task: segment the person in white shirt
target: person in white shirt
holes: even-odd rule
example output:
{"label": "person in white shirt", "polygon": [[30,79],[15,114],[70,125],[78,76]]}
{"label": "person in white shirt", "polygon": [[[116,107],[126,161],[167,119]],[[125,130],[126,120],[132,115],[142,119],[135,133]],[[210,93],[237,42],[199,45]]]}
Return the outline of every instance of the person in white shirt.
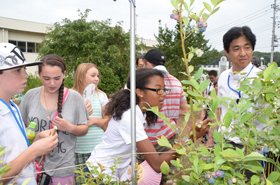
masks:
{"label": "person in white shirt", "polygon": [[[131,112],[130,105],[130,77],[128,77],[127,84],[128,89],[123,89],[114,94],[110,99],[109,103],[106,106],[106,115],[113,115],[108,125],[108,127],[101,140],[101,143],[95,147],[88,161],[92,164],[87,167],[91,170],[96,165],[99,169],[97,162],[104,166],[106,174],[112,175],[110,167],[114,165],[114,159],[121,157],[121,163],[117,164],[116,172],[113,178],[116,181],[120,178],[130,164],[131,162],[131,121],[130,116]],[[144,124],[151,124],[156,121],[157,117],[154,113],[146,110],[145,107],[147,108],[156,106],[160,109],[162,107],[165,97],[171,90],[165,88],[164,79],[164,75],[161,71],[152,69],[141,68],[136,70],[136,148],[142,153],[148,152],[152,154],[143,155],[149,164],[156,172],[160,172],[160,166],[164,160],[170,165],[170,161],[175,159],[178,155],[172,150],[167,153],[160,155],[157,153],[152,143],[148,138],[144,128]]]}
{"label": "person in white shirt", "polygon": [[[240,82],[241,78],[246,77],[257,77],[257,73],[261,71],[261,70],[255,67],[251,62],[254,49],[255,48],[256,38],[249,27],[244,26],[242,27],[234,27],[229,30],[223,37],[224,51],[227,56],[232,63],[232,67],[221,74],[218,81],[218,97],[229,97],[233,99],[236,99],[236,103],[238,103],[241,97],[245,97],[247,95],[237,90],[240,86]],[[237,137],[233,137],[232,138],[230,134],[226,139],[228,143],[232,144],[235,147],[243,148],[244,146],[243,142]],[[254,122],[257,130],[261,130],[265,126],[256,120]],[[222,105],[221,108],[221,121],[227,112],[227,108]],[[213,141],[209,135],[208,142]],[[253,108],[249,108],[249,111],[253,112]],[[233,72],[238,72],[244,74],[237,74]],[[232,124],[236,123],[236,120],[231,123]],[[221,129],[226,130],[223,126]]]}
{"label": "person in white shirt", "polygon": [[24,56],[19,48],[12,44],[8,43],[0,43],[0,147],[5,147],[6,152],[0,159],[0,161],[5,161],[0,166],[0,168],[7,164],[6,168],[12,168],[0,178],[0,184],[12,184],[16,178],[12,178],[20,173],[22,174],[16,181],[17,184],[22,184],[27,179],[31,177],[31,179],[28,184],[31,185],[36,185],[35,176],[31,174],[34,173],[34,166],[33,162],[36,157],[50,153],[58,144],[57,133],[50,137],[51,130],[42,131],[36,135],[31,145],[30,144],[25,131],[25,126],[17,105],[11,101],[12,96],[23,92],[27,82],[28,75],[26,71],[26,66],[34,66],[39,64],[42,62],[37,62],[27,63]]}

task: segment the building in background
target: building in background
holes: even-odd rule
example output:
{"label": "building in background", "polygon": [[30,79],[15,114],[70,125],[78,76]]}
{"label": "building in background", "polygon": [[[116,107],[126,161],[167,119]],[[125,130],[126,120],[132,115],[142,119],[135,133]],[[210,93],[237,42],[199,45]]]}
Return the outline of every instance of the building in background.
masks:
{"label": "building in background", "polygon": [[[204,71],[216,70],[218,74],[218,76],[224,71],[230,68],[229,63],[229,61],[227,61],[227,57],[223,56],[223,58],[222,56],[219,62],[219,65],[201,65],[201,69],[202,67]],[[207,74],[203,74],[201,77],[201,82],[205,81],[205,80],[209,79],[208,75]]]}
{"label": "building in background", "polygon": [[[38,55],[38,51],[40,44],[44,39],[48,28],[54,27],[50,24],[39,23],[21,20],[2,17],[0,17],[0,42],[8,42],[13,44],[20,48],[21,51],[23,52],[27,62],[33,62],[39,60]],[[142,53],[144,54],[147,50],[153,49],[154,45],[157,45],[157,41],[153,40],[149,40],[141,38],[140,41],[146,45],[147,49]],[[34,74],[37,70],[37,67],[28,67],[26,72]]]}

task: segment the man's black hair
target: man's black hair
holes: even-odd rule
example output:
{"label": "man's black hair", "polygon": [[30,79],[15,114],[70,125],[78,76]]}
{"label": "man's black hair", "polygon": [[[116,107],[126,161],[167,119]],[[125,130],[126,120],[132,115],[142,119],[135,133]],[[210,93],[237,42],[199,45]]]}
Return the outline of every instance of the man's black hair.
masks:
{"label": "man's black hair", "polygon": [[260,62],[259,58],[258,58],[254,56],[253,56],[251,61],[252,63],[253,64],[258,67],[260,67]]}
{"label": "man's black hair", "polygon": [[250,28],[246,26],[242,26],[244,27],[235,27],[231,28],[228,32],[224,34],[223,38],[223,42],[224,48],[229,54],[229,49],[230,45],[233,40],[238,38],[242,36],[243,34],[248,39],[252,47],[253,51],[254,51],[256,41],[256,37],[252,32]]}
{"label": "man's black hair", "polygon": [[216,77],[217,75],[217,71],[215,70],[210,70],[208,73],[209,77],[211,75]]}

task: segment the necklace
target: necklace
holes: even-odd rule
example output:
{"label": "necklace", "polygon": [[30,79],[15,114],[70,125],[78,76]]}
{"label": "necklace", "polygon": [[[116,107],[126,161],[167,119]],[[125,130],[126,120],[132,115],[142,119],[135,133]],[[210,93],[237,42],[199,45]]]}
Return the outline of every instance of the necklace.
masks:
{"label": "necklace", "polygon": [[47,119],[49,120],[52,118],[50,116],[56,105],[55,103],[53,108],[53,110],[52,108],[49,112],[47,105],[45,95],[45,91],[43,91],[44,93],[44,99],[47,111],[48,111],[48,114]]}

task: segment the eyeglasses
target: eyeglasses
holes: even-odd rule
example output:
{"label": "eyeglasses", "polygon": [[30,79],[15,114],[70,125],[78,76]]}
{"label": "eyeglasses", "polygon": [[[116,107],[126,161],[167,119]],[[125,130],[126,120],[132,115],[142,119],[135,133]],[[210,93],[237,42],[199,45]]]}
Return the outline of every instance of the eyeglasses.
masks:
{"label": "eyeglasses", "polygon": [[148,88],[144,87],[146,88],[142,88],[145,89],[149,90],[154,91],[159,95],[161,95],[165,92],[167,94],[169,94],[171,91],[171,89],[165,89],[167,88],[163,89],[156,89]]}

